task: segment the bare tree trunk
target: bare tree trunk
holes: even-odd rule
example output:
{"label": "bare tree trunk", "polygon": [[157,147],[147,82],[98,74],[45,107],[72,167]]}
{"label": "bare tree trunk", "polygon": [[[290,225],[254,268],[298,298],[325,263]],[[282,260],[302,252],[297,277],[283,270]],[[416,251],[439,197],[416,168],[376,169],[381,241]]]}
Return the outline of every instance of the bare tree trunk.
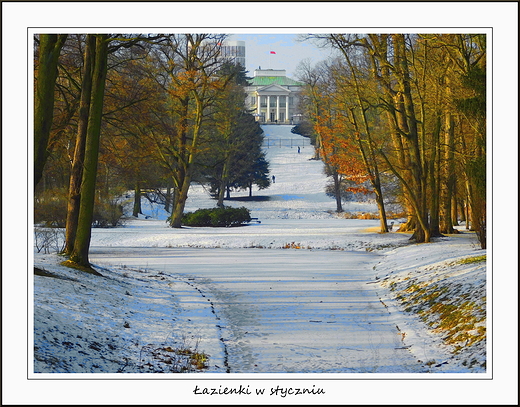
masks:
{"label": "bare tree trunk", "polygon": [[418,242],[430,243],[430,234],[426,201],[426,180],[424,174],[418,135],[417,122],[410,83],[410,76],[406,51],[405,39],[403,34],[392,35],[396,56],[396,74],[399,85],[400,91],[396,96],[396,101],[398,104],[398,115],[400,128],[405,136],[404,140],[406,148],[409,153],[412,185],[415,197],[415,216],[419,223],[413,234],[412,238]]}
{"label": "bare tree trunk", "polygon": [[87,38],[84,58],[83,75],[81,86],[81,92],[78,123],[78,128],[70,179],[67,212],[65,246],[64,253],[68,255],[72,254],[77,228],[81,196],[80,194],[84,160],[87,129],[89,116],[92,85],[92,72],[95,44],[95,36],[88,34]]}
{"label": "bare tree trunk", "polygon": [[470,161],[469,165],[470,178],[469,187],[469,191],[471,211],[472,230],[475,230],[482,249],[486,249],[487,245],[486,214],[486,174],[485,157],[481,156],[475,159]]}
{"label": "bare tree trunk", "polygon": [[429,225],[431,236],[442,236],[440,229],[440,210],[441,188],[440,182],[438,180],[440,173],[440,158],[439,144],[441,129],[441,113],[439,110],[436,114],[435,125],[432,133],[431,144],[431,152],[426,165],[428,181],[428,185],[430,193],[429,205],[430,221]]}
{"label": "bare tree trunk", "polygon": [[102,116],[104,95],[107,70],[108,48],[108,35],[104,34],[96,35],[95,59],[94,72],[92,86],[92,95],[86,142],[83,178],[81,189],[81,200],[76,237],[73,252],[70,257],[71,261],[90,270],[95,273],[99,274],[91,268],[88,257],[91,237],[91,231],[94,207],[97,167],[98,161]]}
{"label": "bare tree trunk", "polygon": [[[231,153],[230,155],[229,153],[224,162],[221,175],[220,184],[218,192],[217,207],[223,207],[224,205],[224,195],[227,188],[228,181],[229,177],[229,170],[231,158]],[[252,193],[250,190],[250,194]]]}
{"label": "bare tree trunk", "polygon": [[441,226],[441,233],[453,234],[454,232],[452,214],[452,206],[453,196],[455,192],[455,173],[454,150],[455,125],[452,114],[448,113],[446,115],[446,126],[444,146],[445,152],[445,185],[442,210],[443,216]]}
{"label": "bare tree trunk", "polygon": [[466,230],[470,230],[471,228],[471,211],[468,197],[466,197],[465,202],[465,226]]}
{"label": "bare tree trunk", "polygon": [[[459,218],[458,214],[459,214],[458,208],[457,191],[457,185],[455,182],[454,187],[454,189],[452,197],[451,211],[451,215],[452,225],[454,226],[458,226],[459,224]],[[458,233],[456,229],[454,229],[454,233]]]}
{"label": "bare tree trunk", "polygon": [[178,193],[176,196],[175,203],[172,213],[170,226],[174,228],[182,228],[182,218],[186,201],[188,197],[188,192],[191,184],[194,162],[196,154],[196,150],[201,129],[203,113],[202,101],[199,96],[195,96],[195,115],[191,142],[188,146],[184,134],[182,144],[183,148],[187,151],[181,170],[183,175],[178,181],[179,188]]}
{"label": "bare tree trunk", "polygon": [[164,207],[166,212],[170,212],[171,210],[173,199],[172,201],[173,196],[172,191],[171,180],[172,179],[168,178],[167,185],[165,200],[165,205]]}
{"label": "bare tree trunk", "polygon": [[332,175],[333,181],[334,195],[336,203],[336,212],[339,213],[343,212],[342,204],[341,191],[341,178],[337,171],[333,168],[331,168],[330,171]]}
{"label": "bare tree trunk", "polygon": [[136,217],[140,214],[142,214],[141,201],[141,196],[142,196],[141,192],[140,183],[138,182],[137,181],[134,190],[134,198],[133,211],[132,216]]}
{"label": "bare tree trunk", "polygon": [[34,189],[42,178],[43,170],[49,154],[48,149],[48,143],[54,114],[55,86],[58,73],[58,61],[61,50],[67,38],[67,34],[41,34],[40,37],[38,68],[36,84],[34,115]]}
{"label": "bare tree trunk", "polygon": [[184,211],[185,206],[191,181],[191,177],[187,175],[184,178],[184,179],[180,189],[177,194],[172,212],[170,226],[174,228],[182,228],[182,218]]}
{"label": "bare tree trunk", "polygon": [[380,233],[388,233],[388,228],[386,210],[384,203],[384,199],[382,194],[381,187],[380,183],[378,178],[377,182],[374,183],[375,185],[374,191],[376,196],[376,203],[378,208],[380,224]]}

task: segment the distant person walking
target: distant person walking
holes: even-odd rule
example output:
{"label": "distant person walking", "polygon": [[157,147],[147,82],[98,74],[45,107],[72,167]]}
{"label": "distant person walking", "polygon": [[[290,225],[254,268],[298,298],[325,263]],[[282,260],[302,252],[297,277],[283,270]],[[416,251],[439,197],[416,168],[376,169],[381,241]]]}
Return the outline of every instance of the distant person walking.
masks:
{"label": "distant person walking", "polygon": [[272,182],[275,183],[275,177],[273,174],[272,178]]}
{"label": "distant person walking", "polygon": [[300,153],[300,146],[298,146],[298,153]]}

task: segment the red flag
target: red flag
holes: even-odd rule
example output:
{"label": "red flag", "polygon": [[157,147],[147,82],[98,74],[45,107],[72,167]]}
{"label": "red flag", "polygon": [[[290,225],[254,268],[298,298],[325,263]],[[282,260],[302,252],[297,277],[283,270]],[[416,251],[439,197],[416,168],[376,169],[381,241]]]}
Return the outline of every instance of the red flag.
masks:
{"label": "red flag", "polygon": [[276,52],[272,51],[270,51],[270,54],[276,54]]}

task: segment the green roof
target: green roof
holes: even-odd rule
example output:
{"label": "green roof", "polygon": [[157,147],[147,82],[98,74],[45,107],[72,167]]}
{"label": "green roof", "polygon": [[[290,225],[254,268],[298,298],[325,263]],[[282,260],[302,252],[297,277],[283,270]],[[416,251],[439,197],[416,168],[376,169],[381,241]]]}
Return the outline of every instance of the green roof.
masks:
{"label": "green roof", "polygon": [[256,76],[258,77],[253,77],[249,84],[252,86],[265,86],[273,84],[284,86],[303,86],[303,83],[294,80],[284,76]]}

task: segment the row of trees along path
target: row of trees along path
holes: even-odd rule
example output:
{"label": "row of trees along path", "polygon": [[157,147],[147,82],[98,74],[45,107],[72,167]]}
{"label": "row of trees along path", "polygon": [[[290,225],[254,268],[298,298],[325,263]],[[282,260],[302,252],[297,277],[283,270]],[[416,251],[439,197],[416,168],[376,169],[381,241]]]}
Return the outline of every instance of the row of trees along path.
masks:
{"label": "row of trees along path", "polygon": [[[307,62],[300,65],[300,75],[305,84],[304,102],[310,123],[306,132],[314,138],[318,153],[334,181],[339,211],[342,182],[349,179],[352,191],[365,191],[367,183],[375,194],[381,221],[381,232],[388,231],[383,196],[391,178],[399,184],[398,198],[406,208],[410,220],[401,229],[413,231],[413,239],[419,242],[429,242],[432,236],[440,236],[444,233],[455,233],[459,212],[476,232],[482,247],[486,248],[486,35],[476,34],[323,34],[301,37],[338,50],[339,56],[333,60],[321,62],[313,66]],[[459,205],[468,209],[458,212]]]}
{"label": "row of trees along path", "polygon": [[[87,34],[41,34],[35,36],[34,181],[36,210],[61,195],[66,203],[66,242],[64,252],[69,258],[69,264],[93,273],[88,257],[93,219],[97,209],[116,210],[115,199],[129,189],[135,190],[134,216],[140,213],[141,188],[165,191],[166,207],[171,211],[170,226],[179,229],[190,184],[195,180],[209,185],[220,207],[230,188],[267,188],[270,184],[268,164],[262,149],[262,130],[245,108],[243,87],[248,79],[244,70],[220,57],[225,34],[163,34],[159,35]],[[388,232],[384,200],[388,186],[397,183],[397,197],[407,209],[409,220],[403,228],[413,231],[413,240],[429,243],[431,237],[454,232],[459,205],[466,208],[465,219],[477,233],[482,247],[486,247],[486,36],[476,34],[321,34],[304,36],[303,40],[314,41],[337,50],[338,58],[312,65],[305,62],[300,65],[299,78],[305,83],[302,104],[308,123],[303,134],[311,138],[333,181],[339,211],[341,190],[349,180],[348,188],[355,192],[370,191],[376,194],[382,232]]]}
{"label": "row of trees along path", "polygon": [[190,184],[195,180],[209,184],[222,207],[225,191],[232,187],[245,188],[255,184],[262,188],[269,186],[268,164],[262,151],[262,131],[244,105],[243,90],[247,78],[243,68],[221,57],[221,46],[226,34],[185,34],[139,35],[106,34],[66,35],[41,34],[35,36],[35,154],[34,188],[37,208],[62,196],[67,203],[65,255],[69,258],[67,264],[95,273],[88,258],[93,220],[96,212],[102,209],[117,210],[116,198],[129,189],[135,190],[134,216],[140,212],[141,188],[166,190],[166,202],[171,213],[170,226],[179,229]]}

